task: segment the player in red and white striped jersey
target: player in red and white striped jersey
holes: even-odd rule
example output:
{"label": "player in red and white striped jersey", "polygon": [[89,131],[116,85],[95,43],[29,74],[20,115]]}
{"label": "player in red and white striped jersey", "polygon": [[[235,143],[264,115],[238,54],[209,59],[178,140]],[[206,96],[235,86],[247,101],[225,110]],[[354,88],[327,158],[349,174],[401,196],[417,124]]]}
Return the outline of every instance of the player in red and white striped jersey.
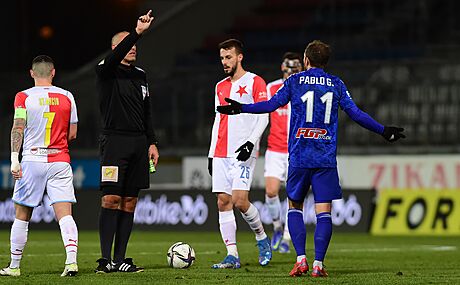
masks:
{"label": "player in red and white striped jersey", "polygon": [[[250,114],[231,116],[216,113],[212,133],[210,149],[208,156],[209,160],[208,169],[212,177],[212,191],[217,194],[217,201],[219,212],[219,222],[221,235],[226,246],[228,254],[222,262],[213,265],[214,269],[229,268],[240,268],[240,263],[236,243],[236,225],[233,207],[238,209],[255,234],[259,251],[259,263],[263,266],[267,265],[272,258],[270,240],[264,230],[258,210],[249,200],[249,192],[252,180],[260,138],[268,123],[268,116]],[[221,62],[228,77],[217,83],[215,90],[215,106],[226,104],[225,98],[230,98],[242,103],[253,103],[267,100],[265,80],[255,74],[245,71],[241,64],[243,57],[242,43],[237,40],[231,39],[219,44]]]}
{"label": "player in red and white striped jersey", "polygon": [[[68,142],[76,138],[78,120],[76,106],[73,96],[70,92],[52,85],[52,81],[55,74],[54,63],[50,57],[43,55],[36,57],[33,61],[30,73],[35,83],[34,87],[17,93],[14,104],[15,109],[14,120],[11,136],[11,172],[16,181],[12,200],[15,204],[15,218],[11,230],[11,261],[9,266],[0,270],[0,275],[9,276],[20,276],[20,263],[25,245],[27,241],[28,225],[32,215],[33,209],[42,203],[45,194],[49,197],[59,224],[67,256],[64,271],[60,276],[74,276],[78,273],[77,258],[78,236],[77,227],[71,213],[72,203],[76,203],[73,185],[73,178],[68,147]],[[23,145],[22,162],[19,163],[19,152]]]}
{"label": "player in red and white striped jersey", "polygon": [[22,157],[22,161],[47,162],[63,162],[70,163],[70,159],[68,147],[68,131],[70,125],[74,125],[78,122],[75,102],[72,94],[68,91],[55,86],[36,86],[17,93],[14,103],[15,110],[22,109],[27,113],[27,126],[24,133],[24,139]]}
{"label": "player in red and white striped jersey", "polygon": [[[283,253],[289,252],[290,236],[286,221],[284,232],[281,217],[281,206],[279,196],[279,191],[281,183],[286,181],[288,165],[288,138],[290,111],[290,104],[287,105],[279,108],[274,112],[270,113],[270,130],[268,138],[268,147],[265,156],[265,173],[264,173],[266,184],[266,202],[271,217],[272,217],[274,228],[274,233],[272,239],[272,246],[273,250]],[[269,99],[276,93],[283,83],[290,75],[301,71],[302,67],[300,54],[290,52],[286,52],[282,59],[281,70],[283,73],[283,78],[270,82],[267,86],[267,94]]]}

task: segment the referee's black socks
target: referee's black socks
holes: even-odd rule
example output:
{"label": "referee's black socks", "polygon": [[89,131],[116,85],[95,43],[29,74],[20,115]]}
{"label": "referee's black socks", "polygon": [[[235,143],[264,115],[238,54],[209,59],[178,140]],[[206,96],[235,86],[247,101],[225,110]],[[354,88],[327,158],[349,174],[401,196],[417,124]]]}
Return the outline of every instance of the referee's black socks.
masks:
{"label": "referee's black socks", "polygon": [[111,252],[113,241],[114,236],[117,229],[118,219],[121,212],[117,209],[110,209],[101,207],[100,215],[99,220],[99,231],[101,251],[102,257],[111,260]]}
{"label": "referee's black socks", "polygon": [[114,254],[114,263],[118,263],[124,260],[128,243],[133,226],[134,213],[131,212],[119,211],[119,216],[116,233],[115,237]]}

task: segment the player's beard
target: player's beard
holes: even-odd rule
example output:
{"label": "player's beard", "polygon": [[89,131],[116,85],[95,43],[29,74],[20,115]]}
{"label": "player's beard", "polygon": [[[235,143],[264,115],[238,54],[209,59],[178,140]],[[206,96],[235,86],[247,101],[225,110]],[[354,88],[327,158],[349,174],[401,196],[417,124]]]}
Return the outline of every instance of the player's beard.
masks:
{"label": "player's beard", "polygon": [[234,73],[235,74],[237,67],[237,65],[233,66],[229,71],[226,71],[224,68],[224,73],[227,75],[231,77],[233,77]]}
{"label": "player's beard", "polygon": [[292,75],[293,74],[303,71],[302,70],[301,68],[294,68],[286,67],[282,70],[286,78]]}

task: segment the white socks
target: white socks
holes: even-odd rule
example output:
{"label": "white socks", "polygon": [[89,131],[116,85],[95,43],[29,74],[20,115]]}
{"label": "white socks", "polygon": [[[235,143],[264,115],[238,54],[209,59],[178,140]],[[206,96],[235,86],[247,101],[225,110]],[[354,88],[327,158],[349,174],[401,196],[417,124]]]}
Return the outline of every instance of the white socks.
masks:
{"label": "white socks", "polygon": [[264,230],[259,214],[258,210],[251,202],[248,210],[244,213],[242,213],[242,215],[244,219],[249,225],[251,229],[255,234],[256,236],[256,240],[259,241],[264,239],[268,237],[267,236]]}
{"label": "white socks", "polygon": [[20,262],[22,258],[24,248],[27,242],[28,232],[28,226],[29,222],[24,221],[15,219],[11,228],[10,240],[11,260],[9,267],[12,268],[20,268]]}
{"label": "white socks", "polygon": [[301,256],[297,256],[297,261],[298,263],[302,261],[302,259],[306,258],[306,255],[299,255]]}
{"label": "white socks", "polygon": [[[24,221],[15,219],[11,228],[10,242],[11,246],[11,257],[10,268],[19,268],[23,253],[24,248],[27,242],[28,232],[28,228],[29,222]],[[77,250],[78,240],[78,234],[77,227],[71,215],[69,215],[62,218],[59,222],[62,237],[66,251],[67,255],[66,264],[76,263]]]}
{"label": "white socks", "polygon": [[236,243],[236,228],[237,230],[236,222],[233,210],[227,211],[219,212],[219,222],[221,235],[224,242],[226,246],[228,255],[232,255],[238,258],[238,253]]}
{"label": "white socks", "polygon": [[77,263],[78,236],[78,232],[76,224],[72,216],[68,215],[63,217],[59,221],[59,227],[60,225],[62,239],[64,244],[67,256],[65,264]]}
{"label": "white socks", "polygon": [[284,228],[283,237],[282,239],[285,241],[291,241],[291,237],[289,231],[288,222],[288,218],[286,214],[286,220]]}
{"label": "white socks", "polygon": [[317,266],[321,269],[323,269],[323,265],[322,261],[315,260],[313,263],[313,269],[316,265]]}
{"label": "white socks", "polygon": [[[238,253],[236,243],[236,228],[237,230],[236,222],[233,210],[228,211],[219,211],[219,222],[221,235],[224,242],[226,246],[228,255],[232,255],[238,258]],[[251,203],[250,206],[246,213],[242,213],[242,215],[245,220],[256,235],[256,240],[258,241],[267,238],[257,208]]]}
{"label": "white socks", "polygon": [[280,217],[281,203],[278,195],[274,197],[268,197],[266,194],[265,199],[268,209],[268,211],[273,221],[274,229],[276,231],[281,231],[282,229],[282,223]]}

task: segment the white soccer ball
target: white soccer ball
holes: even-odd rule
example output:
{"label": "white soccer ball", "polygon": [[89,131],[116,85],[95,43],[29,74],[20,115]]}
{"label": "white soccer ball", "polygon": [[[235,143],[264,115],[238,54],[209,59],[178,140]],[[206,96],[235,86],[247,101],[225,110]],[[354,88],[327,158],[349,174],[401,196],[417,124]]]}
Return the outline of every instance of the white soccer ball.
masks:
{"label": "white soccer ball", "polygon": [[193,248],[189,244],[182,242],[177,242],[172,245],[168,250],[167,255],[167,261],[169,265],[173,268],[178,268],[182,269],[190,267],[193,263],[195,259],[195,252]]}

